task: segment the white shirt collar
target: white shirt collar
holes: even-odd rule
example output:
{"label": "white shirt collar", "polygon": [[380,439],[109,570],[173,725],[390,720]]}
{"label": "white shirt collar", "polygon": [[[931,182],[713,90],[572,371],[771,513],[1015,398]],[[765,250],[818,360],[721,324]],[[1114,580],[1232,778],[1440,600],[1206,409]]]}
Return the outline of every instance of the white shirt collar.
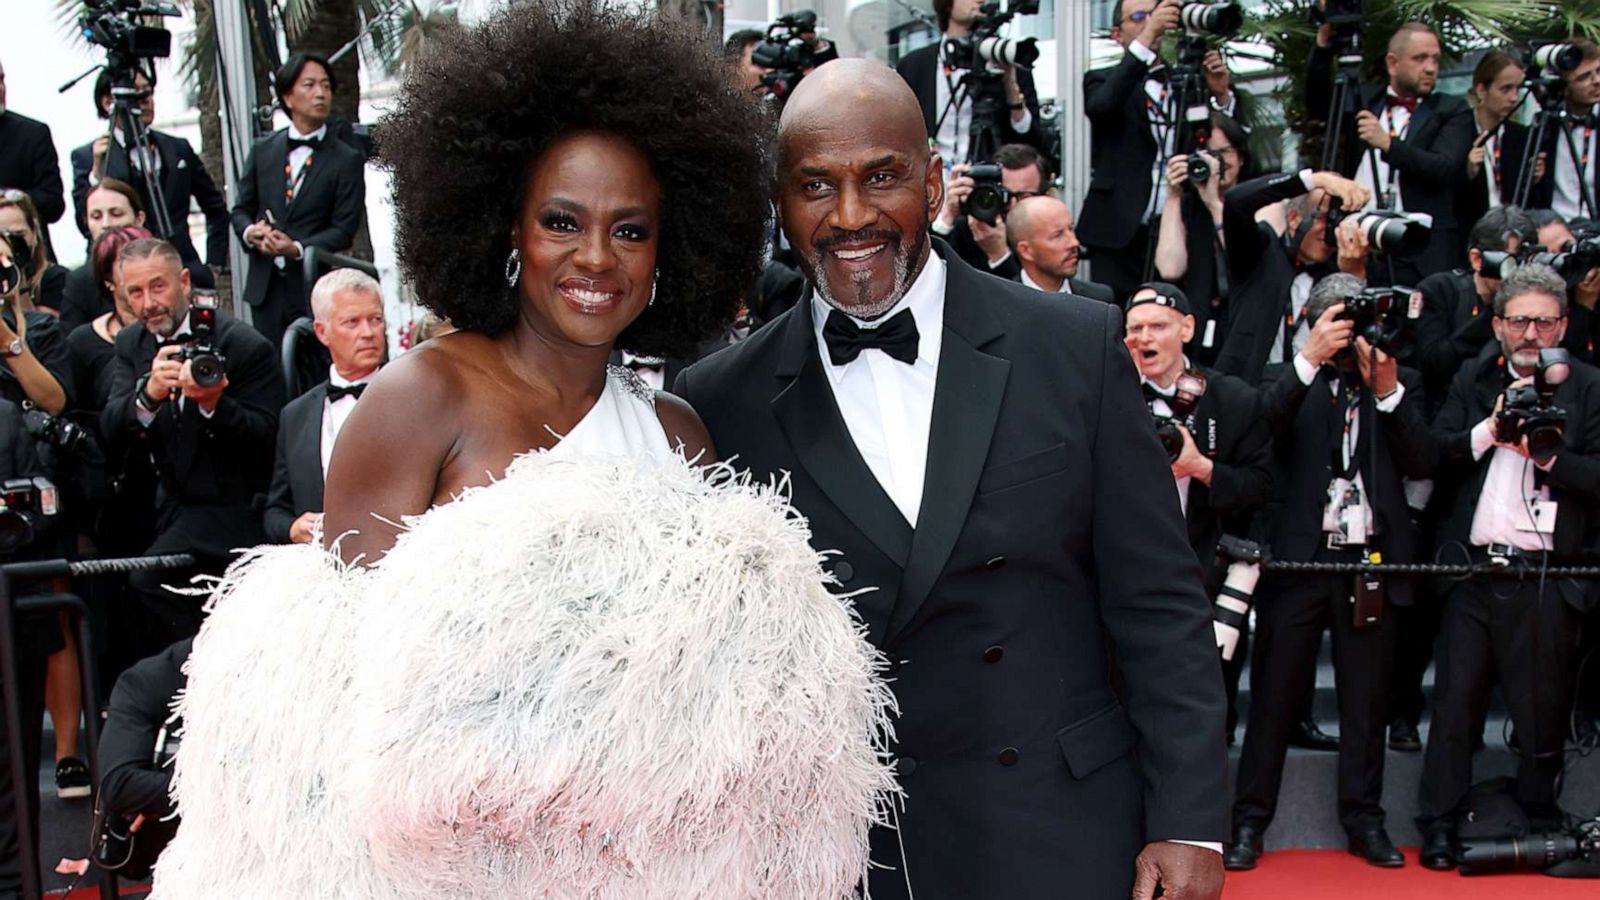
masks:
{"label": "white shirt collar", "polygon": [[348,387],[360,384],[367,384],[376,373],[376,369],[363,378],[352,380],[347,379],[342,376],[335,365],[330,365],[329,372],[329,382],[331,386],[340,387]]}
{"label": "white shirt collar", "polygon": [[303,134],[291,123],[288,127],[288,134],[290,138],[301,140],[322,139],[326,137],[327,128],[326,124],[321,126],[311,133]]}
{"label": "white shirt collar", "polygon": [[[1139,377],[1142,384],[1147,384],[1156,392],[1165,397],[1171,397],[1175,395],[1176,391],[1176,378],[1173,384],[1165,388],[1145,377],[1141,370]],[[1192,366],[1186,354],[1182,356],[1183,368],[1180,372],[1189,370]]]}
{"label": "white shirt collar", "polygon": [[[927,262],[904,296],[883,316],[871,321],[850,317],[862,328],[874,328],[906,309],[910,309],[918,329],[918,355],[915,363],[937,365],[942,344],[943,316],[947,270],[945,261],[936,253],[930,250]],[[830,376],[836,385],[846,371],[861,358],[841,366],[834,366],[827,353],[823,335],[824,324],[831,308],[814,288],[811,294],[813,326],[819,353]]]}
{"label": "white shirt collar", "polygon": [[1044,288],[1032,279],[1025,268],[1018,266],[1021,270],[1021,283],[1028,287],[1045,292],[1067,292],[1070,284],[1070,279],[1064,279],[1061,286],[1054,291]]}

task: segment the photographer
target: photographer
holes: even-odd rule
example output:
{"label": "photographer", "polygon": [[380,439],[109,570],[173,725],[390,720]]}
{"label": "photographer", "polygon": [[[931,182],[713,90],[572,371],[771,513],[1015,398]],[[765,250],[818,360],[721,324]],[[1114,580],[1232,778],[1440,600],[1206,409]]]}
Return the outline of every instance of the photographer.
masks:
{"label": "photographer", "polygon": [[[929,136],[948,170],[956,162],[968,160],[972,135],[973,98],[967,80],[974,74],[958,60],[945,59],[944,49],[945,39],[971,37],[984,0],[933,0],[932,4],[941,32],[941,39],[936,43],[910,52],[897,63],[896,70],[912,89],[922,109]],[[1003,83],[1004,107],[998,121],[1002,143],[1020,142],[1036,146],[1039,140],[1036,125],[1039,103],[1031,70],[1013,65],[1000,66]]]}
{"label": "photographer", "polygon": [[1554,786],[1563,765],[1563,746],[1572,691],[1574,651],[1582,615],[1594,602],[1593,586],[1568,579],[1543,579],[1541,568],[1585,559],[1600,493],[1600,371],[1576,360],[1544,369],[1541,352],[1560,345],[1566,325],[1566,283],[1551,267],[1529,263],[1505,279],[1495,297],[1493,327],[1498,346],[1481,354],[1456,375],[1433,429],[1440,451],[1439,479],[1450,511],[1441,528],[1439,557],[1446,563],[1487,563],[1524,573],[1515,579],[1475,576],[1456,583],[1446,599],[1435,684],[1435,706],[1422,776],[1418,823],[1425,836],[1421,863],[1442,870],[1456,865],[1455,827],[1471,784],[1473,746],[1493,682],[1498,675],[1518,740],[1517,796],[1530,820],[1561,823]]}
{"label": "photographer", "polygon": [[1569,119],[1554,124],[1546,132],[1542,154],[1552,161],[1549,176],[1536,184],[1529,201],[1529,206],[1552,209],[1567,219],[1600,217],[1600,211],[1591,207],[1590,203],[1600,203],[1600,138],[1596,138],[1597,120],[1600,116],[1600,46],[1585,38],[1574,38],[1565,42],[1578,49],[1582,60],[1574,69],[1561,73],[1565,84],[1565,111]]}
{"label": "photographer", "polygon": [[1500,206],[1487,210],[1471,229],[1468,242],[1468,268],[1436,273],[1427,277],[1416,287],[1424,299],[1416,332],[1416,343],[1430,414],[1440,408],[1449,384],[1464,363],[1477,356],[1482,347],[1493,339],[1491,324],[1494,296],[1501,284],[1501,270],[1485,264],[1485,253],[1516,255],[1525,245],[1537,241],[1533,220],[1519,208]]}
{"label": "photographer", "polygon": [[[1473,112],[1477,134],[1467,157],[1466,180],[1457,202],[1458,222],[1478,222],[1489,209],[1514,202],[1512,197],[1530,139],[1530,127],[1510,119],[1523,99],[1524,69],[1516,57],[1502,50],[1491,50],[1482,57],[1474,70],[1468,100]],[[1537,163],[1536,176],[1543,176],[1544,162],[1542,157]]]}
{"label": "photographer", "polygon": [[1018,280],[1028,287],[1047,292],[1063,292],[1108,303],[1116,302],[1112,291],[1104,285],[1077,278],[1080,245],[1073,229],[1072,216],[1065,203],[1052,196],[1038,196],[1018,202],[1007,216],[1007,232],[1019,265]]}
{"label": "photographer", "polygon": [[[1304,313],[1315,322],[1308,340],[1281,376],[1262,390],[1260,410],[1271,432],[1280,474],[1269,543],[1275,560],[1350,564],[1361,561],[1408,562],[1415,560],[1416,538],[1401,481],[1428,477],[1434,451],[1421,410],[1419,377],[1382,348],[1398,328],[1355,276],[1336,272],[1315,284]],[[1270,574],[1258,586],[1256,646],[1252,664],[1251,705],[1237,779],[1233,842],[1224,860],[1230,869],[1254,868],[1277,805],[1289,735],[1297,706],[1314,678],[1322,631],[1331,626],[1339,716],[1338,816],[1347,833],[1351,852],[1380,867],[1403,866],[1404,858],[1387,835],[1381,802],[1388,698],[1395,626],[1385,607],[1410,603],[1410,584],[1391,580],[1370,588],[1364,576]],[[1390,295],[1391,309],[1405,308]]]}
{"label": "photographer", "polygon": [[724,42],[724,54],[732,72],[735,85],[740,89],[755,95],[766,95],[770,90],[760,82],[767,70],[755,64],[752,60],[752,51],[765,39],[765,32],[754,29],[745,29],[734,32]]}
{"label": "photographer", "polygon": [[[1011,250],[1005,217],[1015,205],[1025,199],[1047,194],[1050,181],[1048,164],[1035,148],[1024,144],[1006,144],[997,151],[993,162],[999,169],[999,184],[989,180],[981,186],[969,173],[973,166],[960,162],[952,168],[946,187],[944,203],[932,226],[933,232],[947,240],[962,259],[975,268],[1011,280],[1018,280],[1021,269]],[[992,225],[964,211],[977,189],[993,192],[998,188],[1002,194],[1005,207]]]}
{"label": "photographer", "polygon": [[[1229,566],[1216,551],[1222,535],[1249,537],[1252,516],[1266,504],[1272,491],[1272,453],[1268,428],[1256,413],[1257,391],[1241,380],[1193,364],[1183,351],[1197,326],[1187,298],[1177,287],[1154,282],[1138,288],[1126,304],[1126,344],[1139,371],[1147,402],[1163,431],[1191,544],[1203,566],[1208,595],[1217,596]],[[1231,659],[1222,662],[1228,696],[1228,741],[1232,743],[1236,721],[1235,698],[1248,646],[1243,632]],[[1199,374],[1203,391],[1187,414],[1181,414],[1188,398],[1176,399],[1180,376]],[[1175,436],[1182,440],[1175,454],[1169,441]]]}
{"label": "photographer", "polygon": [[294,53],[273,80],[278,101],[290,118],[291,125],[255,143],[237,185],[231,221],[249,256],[245,298],[253,309],[252,323],[276,348],[289,324],[309,312],[300,260],[307,245],[336,253],[349,248],[364,215],[364,159],[358,151],[328,133],[332,96],[337,87],[327,60],[315,54]]}
{"label": "photographer", "polygon": [[284,402],[284,385],[276,354],[265,338],[223,312],[192,305],[189,277],[176,250],[164,241],[147,239],[130,242],[119,252],[114,273],[138,321],[116,335],[110,398],[101,415],[101,432],[108,440],[133,439],[142,432],[160,473],[158,534],[147,554],[190,553],[198,559],[194,570],[137,575],[129,579],[147,612],[143,646],[148,654],[195,633],[201,620],[201,599],[169,593],[162,584],[184,584],[192,574],[221,574],[235,549],[265,542],[256,498],[269,487],[277,416]]}
{"label": "photographer", "polygon": [[[1345,231],[1336,231],[1328,225],[1329,208],[1335,200],[1347,207],[1360,207],[1370,196],[1364,187],[1332,172],[1303,172],[1265,176],[1242,183],[1225,194],[1223,232],[1231,285],[1227,329],[1214,368],[1255,385],[1262,383],[1270,364],[1274,375],[1305,342],[1312,328],[1303,312],[1316,276],[1330,273],[1341,239],[1349,252],[1339,255],[1340,268],[1365,269],[1365,248]],[[1272,206],[1290,201],[1282,216],[1274,216]]]}
{"label": "photographer", "polygon": [[0,188],[12,187],[27,193],[46,224],[57,222],[65,211],[65,198],[60,173],[58,156],[48,124],[21,115],[6,105],[6,69],[0,63]]}
{"label": "photographer", "polygon": [[[1431,233],[1425,248],[1419,254],[1391,257],[1394,284],[1415,285],[1427,274],[1459,266],[1462,254],[1455,208],[1457,196],[1466,177],[1466,162],[1474,137],[1473,116],[1462,98],[1436,92],[1441,46],[1431,27],[1419,22],[1407,22],[1391,38],[1385,60],[1388,73],[1387,85],[1361,85],[1355,117],[1341,125],[1346,136],[1338,171],[1372,189],[1372,197],[1364,207],[1347,207],[1347,211],[1375,208],[1432,217]],[[1324,24],[1318,31],[1316,46],[1308,60],[1306,104],[1312,115],[1325,116],[1334,96],[1334,26]]]}
{"label": "photographer", "polygon": [[14,260],[22,275],[20,283],[10,286],[18,290],[22,309],[58,314],[63,307],[68,270],[51,261],[48,251],[48,234],[38,212],[28,194],[21,190],[0,185],[0,243],[8,256]]}
{"label": "photographer", "polygon": [[120,878],[143,878],[178,828],[170,787],[173,774],[172,759],[182,721],[173,721],[172,705],[187,683],[183,669],[193,643],[187,638],[132,666],[117,681],[112,692],[99,746],[102,775],[98,811],[105,818],[96,837],[96,857],[104,864],[113,865]]}
{"label": "photographer", "polygon": [[[159,184],[172,234],[163,236],[179,250],[197,288],[211,288],[216,284],[212,270],[202,263],[190,237],[188,223],[192,199],[206,219],[207,263],[219,270],[228,266],[228,205],[188,140],[152,129],[147,131],[150,146],[143,152],[129,149],[130,136],[108,126],[108,132],[72,151],[73,201],[79,231],[92,240],[96,234],[88,219],[88,194],[108,177],[133,186],[140,196],[140,209],[149,209],[154,222],[153,199],[148,193],[147,177]],[[134,75],[134,87],[138,93],[137,113],[148,130],[155,116],[153,84],[143,71]],[[95,114],[109,121],[113,104],[111,72],[103,70],[94,84]],[[147,160],[152,171],[144,172]]]}
{"label": "photographer", "polygon": [[[1126,49],[1121,61],[1115,66],[1087,72],[1083,81],[1085,109],[1091,124],[1091,182],[1081,209],[1080,237],[1093,252],[1095,280],[1110,286],[1122,299],[1144,280],[1156,222],[1167,202],[1166,161],[1178,148],[1178,124],[1169,121],[1169,67],[1158,57],[1163,36],[1180,25],[1181,0],[1119,0],[1113,5],[1111,37]],[[1206,53],[1201,68],[1209,107],[1232,117],[1240,114],[1226,63],[1216,50]]]}
{"label": "photographer", "polygon": [[[1229,291],[1222,197],[1252,168],[1245,128],[1232,118],[1213,111],[1204,149],[1191,154],[1176,154],[1168,161],[1166,175],[1168,185],[1155,254],[1155,271],[1162,280],[1183,285],[1186,295],[1200,299],[1195,304],[1196,325],[1195,340],[1189,351],[1205,363],[1213,362],[1224,341],[1226,305]],[[1198,180],[1191,178],[1191,171],[1208,176]]]}
{"label": "photographer", "polygon": [[[67,406],[71,369],[65,339],[54,316],[32,308],[25,287],[30,281],[23,259],[15,258],[13,250],[27,243],[13,239],[0,243],[0,283],[0,313],[0,380],[0,397],[19,405],[28,402],[52,415],[58,414]],[[0,199],[0,226],[6,223],[5,213],[20,210],[19,206],[8,206]]]}

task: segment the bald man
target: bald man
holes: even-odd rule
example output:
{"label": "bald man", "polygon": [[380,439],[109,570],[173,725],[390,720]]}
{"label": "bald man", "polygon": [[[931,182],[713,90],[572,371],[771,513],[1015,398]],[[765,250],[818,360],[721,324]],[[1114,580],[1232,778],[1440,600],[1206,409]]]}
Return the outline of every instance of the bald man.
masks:
{"label": "bald man", "polygon": [[[1115,306],[1064,302],[972,269],[928,230],[943,201],[942,170],[913,94],[893,72],[867,60],[840,60],[816,69],[791,96],[780,121],[777,205],[786,235],[811,286],[806,297],[759,332],[680,374],[674,390],[699,409],[721,453],[763,480],[784,473],[818,550],[840,551],[826,563],[886,656],[900,708],[894,750],[905,797],[894,830],[874,831],[870,888],[874,900],[1029,900],[1150,898],[1159,882],[1169,897],[1215,900],[1222,887],[1220,844],[1227,832],[1224,698],[1209,611],[1163,453],[1148,420]],[[1126,705],[1111,688],[1112,658]]]}
{"label": "bald man", "polygon": [[[1371,190],[1372,196],[1365,208],[1384,208],[1432,216],[1431,241],[1419,255],[1394,258],[1394,284],[1414,285],[1427,275],[1464,265],[1466,248],[1457,217],[1455,198],[1466,177],[1465,163],[1477,130],[1472,112],[1460,96],[1440,94],[1437,89],[1441,50],[1439,39],[1425,23],[1409,22],[1396,31],[1386,53],[1387,84],[1361,85],[1358,110],[1343,126],[1348,137],[1337,160],[1337,171]],[[1323,118],[1331,106],[1335,62],[1331,26],[1323,25],[1308,63],[1306,103],[1313,116]]]}
{"label": "bald man", "polygon": [[1019,263],[1019,279],[1025,286],[1048,292],[1064,292],[1108,303],[1114,302],[1114,292],[1107,286],[1076,278],[1081,246],[1074,231],[1071,213],[1065,203],[1055,197],[1044,195],[1021,200],[1008,215],[1008,238]]}

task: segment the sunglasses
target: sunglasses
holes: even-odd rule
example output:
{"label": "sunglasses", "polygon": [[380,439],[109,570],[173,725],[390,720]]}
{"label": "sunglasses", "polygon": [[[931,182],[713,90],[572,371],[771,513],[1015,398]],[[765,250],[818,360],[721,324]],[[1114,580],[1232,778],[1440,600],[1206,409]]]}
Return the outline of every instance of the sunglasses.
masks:
{"label": "sunglasses", "polygon": [[1125,18],[1128,22],[1135,23],[1141,23],[1147,20],[1153,11],[1143,10],[1129,12]]}

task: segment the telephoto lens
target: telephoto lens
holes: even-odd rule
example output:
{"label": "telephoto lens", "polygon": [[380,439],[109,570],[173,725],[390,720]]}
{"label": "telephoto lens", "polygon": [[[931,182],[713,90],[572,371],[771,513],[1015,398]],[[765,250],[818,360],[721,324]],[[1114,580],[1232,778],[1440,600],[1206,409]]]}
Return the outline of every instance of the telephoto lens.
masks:
{"label": "telephoto lens", "polygon": [[1530,59],[1535,67],[1546,69],[1561,73],[1568,73],[1576,69],[1582,62],[1582,53],[1578,47],[1568,43],[1552,43],[1533,47]]}
{"label": "telephoto lens", "polygon": [[1253,593],[1260,577],[1260,563],[1237,559],[1229,565],[1224,582],[1213,604],[1213,621],[1216,640],[1223,660],[1230,661],[1234,658],[1248,615],[1253,599]]}
{"label": "telephoto lens", "polygon": [[1180,19],[1185,29],[1191,33],[1226,37],[1230,37],[1237,33],[1243,24],[1243,10],[1238,4],[1230,2],[1210,3],[1203,0],[1192,0],[1183,5],[1180,11]]}

